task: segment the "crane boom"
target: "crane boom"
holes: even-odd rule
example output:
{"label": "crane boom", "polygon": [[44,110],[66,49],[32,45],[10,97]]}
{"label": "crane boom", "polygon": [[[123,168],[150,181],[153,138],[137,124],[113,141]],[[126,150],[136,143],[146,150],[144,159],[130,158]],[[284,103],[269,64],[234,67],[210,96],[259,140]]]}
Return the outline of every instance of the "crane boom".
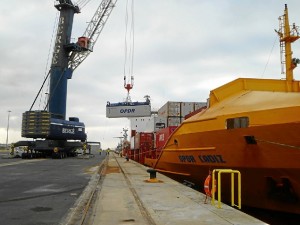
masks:
{"label": "crane boom", "polygon": [[94,15],[84,33],[82,37],[80,38],[85,38],[82,40],[86,40],[86,43],[85,43],[80,46],[84,49],[81,51],[73,51],[70,57],[69,66],[69,68],[73,70],[74,71],[85,59],[90,53],[92,51],[95,44],[103,28],[107,21],[107,20],[116,4],[117,0],[103,0],[97,9]]}

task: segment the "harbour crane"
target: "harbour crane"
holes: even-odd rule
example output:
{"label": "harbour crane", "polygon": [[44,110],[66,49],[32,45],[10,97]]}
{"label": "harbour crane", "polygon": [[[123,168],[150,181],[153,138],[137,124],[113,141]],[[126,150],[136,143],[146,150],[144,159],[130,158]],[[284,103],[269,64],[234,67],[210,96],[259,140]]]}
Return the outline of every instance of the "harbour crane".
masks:
{"label": "harbour crane", "polygon": [[118,0],[102,0],[94,15],[88,25],[83,35],[79,37],[76,43],[71,43],[71,38],[74,15],[80,13],[80,8],[70,0],[56,0],[54,6],[60,13],[52,58],[51,67],[37,96],[40,94],[46,80],[50,78],[50,88],[47,105],[44,110],[32,110],[37,97],[35,99],[29,110],[23,113],[22,122],[22,137],[29,138],[33,138],[33,141],[20,141],[14,144],[14,147],[23,146],[28,150],[22,157],[32,157],[40,155],[58,157],[62,158],[66,156],[75,154],[76,149],[86,145],[87,136],[85,132],[85,127],[84,123],[79,121],[78,117],[69,117],[68,121],[66,118],[67,84],[69,79],[71,79],[74,71],[86,58],[93,50],[93,48],[117,1]]}

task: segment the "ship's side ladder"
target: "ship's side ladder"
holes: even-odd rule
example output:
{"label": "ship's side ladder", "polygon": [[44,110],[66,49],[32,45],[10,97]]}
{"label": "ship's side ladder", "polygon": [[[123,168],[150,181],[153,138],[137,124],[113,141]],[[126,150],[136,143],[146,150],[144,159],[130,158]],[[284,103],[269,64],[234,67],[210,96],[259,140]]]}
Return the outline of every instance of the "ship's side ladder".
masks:
{"label": "ship's side ladder", "polygon": [[[212,175],[212,187],[216,186],[215,185],[215,175],[216,171],[218,174],[218,178],[217,182],[218,186],[218,203],[217,207],[220,208],[221,208],[221,175],[224,173],[230,173],[231,175],[231,206],[235,206],[241,209],[241,174],[238,170],[226,169],[214,169]],[[235,205],[234,194],[234,182],[235,174],[237,174],[238,178],[238,205]],[[215,205],[215,192],[212,192],[212,205]]]}

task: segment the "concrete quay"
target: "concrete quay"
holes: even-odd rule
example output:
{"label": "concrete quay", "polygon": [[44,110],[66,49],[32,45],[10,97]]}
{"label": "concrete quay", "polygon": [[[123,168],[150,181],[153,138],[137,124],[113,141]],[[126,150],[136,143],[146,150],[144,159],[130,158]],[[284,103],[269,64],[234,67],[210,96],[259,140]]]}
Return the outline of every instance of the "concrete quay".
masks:
{"label": "concrete quay", "polygon": [[91,225],[131,225],[135,224],[142,225],[209,225],[213,224],[224,225],[234,224],[249,225],[261,225],[266,223],[244,213],[239,210],[223,204],[221,209],[209,204],[204,204],[205,195],[179,183],[157,172],[157,179],[161,182],[153,183],[148,181],[150,177],[146,167],[136,162],[122,158],[112,152],[108,157],[107,165],[103,171],[97,187],[97,191],[94,197],[94,202],[90,207],[90,212],[84,224]]}

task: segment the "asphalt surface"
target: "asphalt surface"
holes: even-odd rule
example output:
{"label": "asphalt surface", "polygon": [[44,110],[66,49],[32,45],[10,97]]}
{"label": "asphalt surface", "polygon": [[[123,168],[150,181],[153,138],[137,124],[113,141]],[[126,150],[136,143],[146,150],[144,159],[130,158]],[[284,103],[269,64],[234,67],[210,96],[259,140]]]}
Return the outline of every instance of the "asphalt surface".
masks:
{"label": "asphalt surface", "polygon": [[1,224],[12,225],[54,225],[59,224],[73,206],[76,201],[80,196],[89,182],[92,175],[98,172],[99,165],[105,157],[105,154],[99,155],[96,152],[95,157],[88,159],[67,158],[65,159],[5,159],[0,158],[0,206]]}

